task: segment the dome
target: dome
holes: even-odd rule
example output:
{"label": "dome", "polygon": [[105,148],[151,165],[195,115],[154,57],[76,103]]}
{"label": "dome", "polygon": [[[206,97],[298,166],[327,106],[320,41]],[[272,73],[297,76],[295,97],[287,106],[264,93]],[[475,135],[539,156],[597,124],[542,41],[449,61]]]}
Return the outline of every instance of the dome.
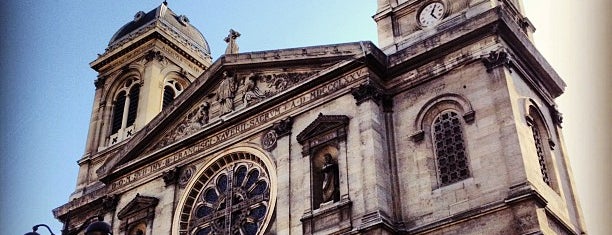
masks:
{"label": "dome", "polygon": [[133,20],[127,23],[116,32],[110,40],[108,45],[111,46],[121,41],[125,37],[137,31],[145,26],[156,24],[156,21],[162,21],[173,28],[178,30],[182,34],[195,42],[200,49],[206,54],[210,55],[210,49],[206,40],[199,30],[190,24],[188,18],[184,15],[177,15],[164,4],[161,4],[160,6],[146,13],[140,11],[136,13]]}

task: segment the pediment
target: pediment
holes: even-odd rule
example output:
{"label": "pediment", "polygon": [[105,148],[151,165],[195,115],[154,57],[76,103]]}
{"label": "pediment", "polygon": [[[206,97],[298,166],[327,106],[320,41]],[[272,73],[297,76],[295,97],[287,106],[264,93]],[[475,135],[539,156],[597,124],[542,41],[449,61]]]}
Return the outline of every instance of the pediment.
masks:
{"label": "pediment", "polygon": [[159,201],[159,199],[152,197],[142,196],[138,194],[137,194],[135,198],[127,204],[124,208],[120,210],[117,216],[119,220],[123,220],[124,218],[128,217],[133,214],[146,210],[154,209],[157,205]]}
{"label": "pediment", "polygon": [[315,81],[334,76],[347,71],[349,66],[362,66],[364,57],[370,55],[370,50],[375,49],[375,57],[381,53],[372,43],[352,43],[306,48],[301,48],[227,55],[219,59],[187,88],[172,104],[164,110],[125,144],[121,148],[115,155],[110,157],[97,172],[101,180],[106,183],[136,168],[144,165],[164,155],[177,151],[193,140],[202,138],[213,131],[217,131],[237,120],[246,118],[275,102],[281,102],[294,93],[298,93],[315,85]]}
{"label": "pediment", "polygon": [[301,132],[297,136],[297,141],[301,144],[311,139],[318,137],[327,133],[331,131],[343,128],[347,126],[349,121],[349,117],[342,115],[324,115],[320,113],[318,117],[309,125]]}

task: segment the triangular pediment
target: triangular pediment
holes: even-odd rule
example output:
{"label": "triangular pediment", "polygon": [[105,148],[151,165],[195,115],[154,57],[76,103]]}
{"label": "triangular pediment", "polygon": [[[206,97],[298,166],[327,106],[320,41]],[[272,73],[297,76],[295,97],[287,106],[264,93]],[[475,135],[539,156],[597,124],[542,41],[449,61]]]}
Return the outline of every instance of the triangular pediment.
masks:
{"label": "triangular pediment", "polygon": [[118,219],[121,220],[131,215],[132,214],[137,213],[144,210],[154,209],[157,205],[159,201],[159,199],[152,197],[142,196],[138,194],[137,194],[135,198],[131,201],[122,209],[121,209],[117,215]]}
{"label": "triangular pediment", "polygon": [[[260,112],[262,108],[268,107],[272,104],[282,102],[293,95],[300,93],[323,81],[362,65],[366,56],[377,58],[382,53],[371,43],[359,42],[324,46],[226,55],[219,59],[187,88],[171,105],[165,109],[146,126],[124,144],[121,150],[107,160],[97,172],[103,182],[107,183],[113,179],[136,168],[155,160],[163,155],[177,151],[193,140],[202,138],[213,131],[217,131],[237,120],[247,118]],[[373,54],[370,50],[377,50]]]}
{"label": "triangular pediment", "polygon": [[298,143],[303,143],[308,140],[324,134],[337,129],[346,127],[348,125],[349,119],[347,116],[341,115],[324,115],[320,113],[318,117],[309,125],[301,132],[296,136]]}

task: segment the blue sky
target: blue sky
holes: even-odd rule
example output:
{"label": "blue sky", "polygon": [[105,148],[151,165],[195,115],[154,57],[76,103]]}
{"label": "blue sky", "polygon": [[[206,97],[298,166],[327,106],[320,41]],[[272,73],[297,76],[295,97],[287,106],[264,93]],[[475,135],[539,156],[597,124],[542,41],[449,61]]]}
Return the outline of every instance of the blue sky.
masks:
{"label": "blue sky", "polygon": [[[23,234],[39,223],[49,224],[57,235],[62,227],[52,216],[51,210],[67,202],[68,197],[74,189],[78,170],[76,162],[83,154],[93,98],[95,73],[88,65],[98,53],[102,53],[112,35],[138,11],[148,11],[158,6],[162,1],[117,1],[22,0],[0,2],[1,30],[0,39],[0,103],[4,109],[0,112],[0,181],[2,189],[0,196],[0,234]],[[564,133],[588,226],[593,234],[604,234],[611,209],[608,201],[610,173],[603,172],[611,163],[603,151],[610,151],[608,128],[600,128],[609,118],[610,108],[608,91],[610,84],[602,75],[610,56],[597,60],[592,55],[602,56],[601,48],[593,45],[605,45],[604,35],[609,35],[610,24],[604,32],[594,24],[608,19],[602,14],[606,0],[592,0],[596,5],[588,5],[566,0],[541,0],[527,5],[528,15],[538,29],[536,36],[538,46],[568,84],[567,94],[559,100],[561,111],[565,113]],[[204,34],[210,44],[214,60],[222,54],[226,45],[223,39],[231,27],[242,34],[238,41],[242,52],[369,40],[377,43],[376,26],[371,17],[376,11],[376,0],[248,1],[234,1],[170,0],[169,7],[178,14],[187,15],[192,23]],[[590,12],[583,18],[575,17],[584,12]],[[602,110],[593,104],[606,104]]]}

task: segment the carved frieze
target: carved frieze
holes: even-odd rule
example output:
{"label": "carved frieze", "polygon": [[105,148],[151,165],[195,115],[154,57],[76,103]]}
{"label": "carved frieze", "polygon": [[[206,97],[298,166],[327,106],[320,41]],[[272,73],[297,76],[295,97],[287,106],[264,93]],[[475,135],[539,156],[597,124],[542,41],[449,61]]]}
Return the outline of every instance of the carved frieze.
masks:
{"label": "carved frieze", "polygon": [[[255,72],[242,73],[223,71],[221,77],[221,81],[218,87],[204,98],[199,107],[195,108],[186,115],[179,124],[171,133],[167,135],[157,144],[155,148],[161,148],[195,133],[203,129],[208,124],[209,120],[252,106],[265,100],[283,91],[316,74],[318,71],[298,72],[272,73],[253,73]],[[276,134],[285,134],[286,131],[281,131]],[[240,102],[243,105],[236,107]]]}
{"label": "carved frieze", "polygon": [[189,112],[188,113],[170,135],[166,135],[158,144],[158,147],[162,147],[167,145],[192,134],[202,129],[209,121],[209,115],[210,103],[207,101],[202,101],[199,106]]}

